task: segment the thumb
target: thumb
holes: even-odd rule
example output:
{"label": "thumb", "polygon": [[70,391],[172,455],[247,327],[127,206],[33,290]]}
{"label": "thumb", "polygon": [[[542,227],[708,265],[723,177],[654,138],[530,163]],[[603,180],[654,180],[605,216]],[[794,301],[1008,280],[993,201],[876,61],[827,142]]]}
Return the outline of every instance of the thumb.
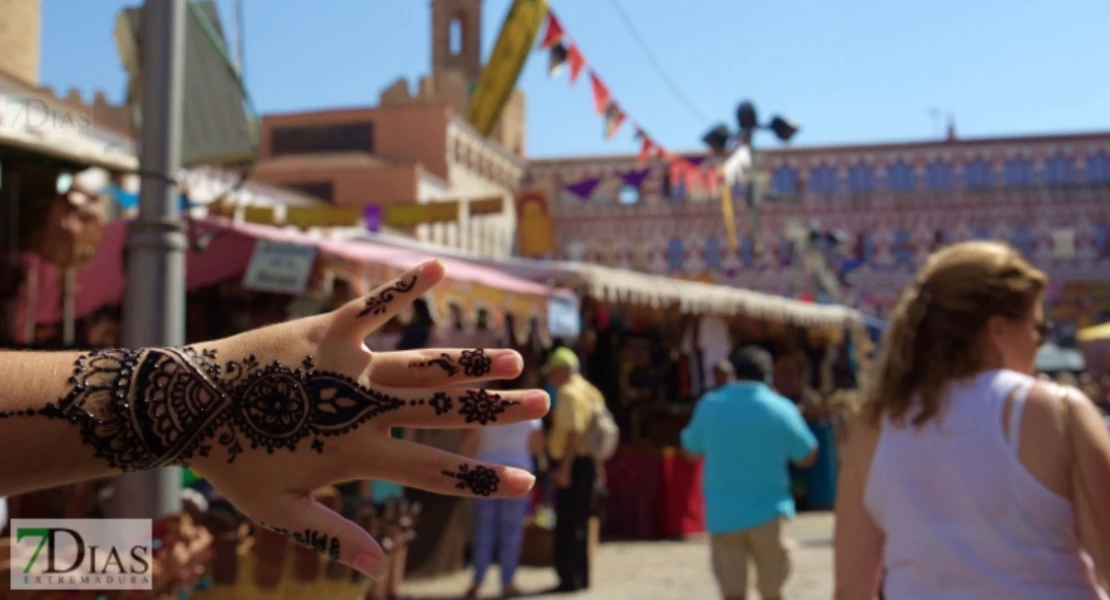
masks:
{"label": "thumb", "polygon": [[300,496],[282,495],[281,499],[266,507],[264,518],[252,517],[259,525],[286,536],[295,542],[348,566],[375,580],[382,576],[387,566],[382,548],[367,531],[352,521],[343,517],[308,495]]}

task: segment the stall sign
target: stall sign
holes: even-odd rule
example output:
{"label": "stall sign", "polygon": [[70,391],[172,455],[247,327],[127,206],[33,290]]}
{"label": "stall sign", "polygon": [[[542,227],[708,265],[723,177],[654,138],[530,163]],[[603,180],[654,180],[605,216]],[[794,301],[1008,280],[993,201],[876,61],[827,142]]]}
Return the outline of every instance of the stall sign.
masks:
{"label": "stall sign", "polygon": [[242,283],[243,288],[259,291],[284,294],[299,295],[305,292],[314,267],[317,251],[316,247],[260,239],[256,241],[254,250]]}
{"label": "stall sign", "polygon": [[301,229],[306,229],[314,227],[353,227],[358,225],[362,216],[362,208],[358,206],[338,206],[324,205],[322,206],[300,207],[288,207],[286,211],[286,224],[295,226]]}
{"label": "stall sign", "polygon": [[469,203],[469,214],[472,216],[482,216],[486,215],[499,214],[503,211],[504,203],[504,199],[500,197],[494,197],[472,200]]}
{"label": "stall sign", "polygon": [[273,206],[249,205],[243,207],[243,218],[245,222],[268,225],[273,225],[275,222],[275,210]]}
{"label": "stall sign", "polygon": [[458,201],[445,201],[443,202],[432,202],[424,204],[406,203],[389,205],[385,207],[384,220],[387,225],[401,230],[423,224],[454,221],[458,219],[460,205]]}

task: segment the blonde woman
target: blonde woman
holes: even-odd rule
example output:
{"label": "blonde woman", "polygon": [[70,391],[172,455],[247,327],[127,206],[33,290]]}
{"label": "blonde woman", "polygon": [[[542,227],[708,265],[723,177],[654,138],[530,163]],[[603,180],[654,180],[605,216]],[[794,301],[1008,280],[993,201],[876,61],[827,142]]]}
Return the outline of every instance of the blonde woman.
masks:
{"label": "blonde woman", "polygon": [[1110,545],[1110,435],[1093,403],[1077,390],[1039,381],[1033,376],[1035,353],[1045,334],[1041,301],[1047,278],[1007,246],[985,241],[953,245],[932,255],[893,311],[863,410],[848,439],[839,488],[835,542],[836,599],[872,600],[884,571],[883,594],[892,599],[967,599],[1092,600],[1102,597],[1090,559],[1106,574]]}

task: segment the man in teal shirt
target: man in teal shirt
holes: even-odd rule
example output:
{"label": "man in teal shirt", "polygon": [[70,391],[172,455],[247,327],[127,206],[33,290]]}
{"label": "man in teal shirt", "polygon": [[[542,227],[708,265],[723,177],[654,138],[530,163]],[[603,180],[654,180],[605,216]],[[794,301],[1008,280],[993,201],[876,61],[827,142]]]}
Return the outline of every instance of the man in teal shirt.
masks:
{"label": "man in teal shirt", "polygon": [[790,556],[783,529],[783,521],[794,517],[795,509],[787,467],[790,462],[806,467],[817,457],[817,442],[796,406],[768,386],[774,364],[769,353],[758,347],[746,347],[737,351],[731,359],[737,380],[707,393],[699,402],[688,425],[681,434],[682,445],[687,452],[705,457],[703,480],[707,525],[711,538],[712,566],[725,600],[742,599],[747,591],[748,560],[755,563],[759,594],[766,600],[781,598],[790,570]]}

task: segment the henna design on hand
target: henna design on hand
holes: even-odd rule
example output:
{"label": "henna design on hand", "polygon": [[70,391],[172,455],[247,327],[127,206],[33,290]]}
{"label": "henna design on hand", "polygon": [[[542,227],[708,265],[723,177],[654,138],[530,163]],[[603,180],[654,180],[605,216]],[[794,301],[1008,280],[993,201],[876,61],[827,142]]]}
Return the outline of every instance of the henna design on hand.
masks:
{"label": "henna design on hand", "polygon": [[229,464],[246,448],[295,451],[302,440],[312,437],[311,448],[323,453],[324,438],[344,434],[372,418],[406,405],[403,400],[375,391],[344,375],[317,370],[309,357],[296,369],[274,362],[262,367],[254,356],[220,365],[215,350],[184,349],[98,350],[80,356],[75,363],[70,392],[56,404],[48,404],[39,414],[68,421],[80,427],[82,440],[113,468],[128,472],[172,465],[184,465],[196,456],[207,457],[216,443],[226,449]]}
{"label": "henna design on hand", "polygon": [[284,528],[273,526],[256,519],[258,524],[290,539],[299,545],[324,555],[334,561],[340,561],[341,543],[339,539],[322,533],[316,530],[307,528],[303,530],[294,532]]}
{"label": "henna design on hand", "polygon": [[471,466],[467,464],[461,464],[456,471],[442,471],[443,475],[457,480],[456,489],[469,489],[474,495],[486,497],[497,492],[500,484],[500,477],[493,469],[480,465]]}
{"label": "henna design on hand", "polygon": [[438,357],[424,361],[417,361],[409,363],[409,368],[418,368],[437,367],[444,371],[449,376],[454,376],[459,372],[460,367],[456,365],[453,359],[447,353],[443,353]]}
{"label": "henna design on hand", "polygon": [[485,353],[483,349],[463,350],[457,363],[462,367],[465,375],[469,377],[479,377],[484,376],[492,371],[492,359]]}
{"label": "henna design on hand", "polygon": [[465,416],[467,424],[477,422],[482,425],[497,421],[497,416],[503,413],[507,407],[519,404],[517,401],[503,400],[499,394],[491,394],[484,389],[468,390],[459,399],[461,406],[458,414]]}
{"label": "henna design on hand", "polygon": [[400,280],[392,285],[385,288],[375,295],[368,298],[365,303],[365,307],[359,312],[358,317],[362,317],[370,314],[375,315],[380,315],[384,313],[390,303],[394,300],[397,293],[406,293],[410,291],[415,287],[417,280],[417,276],[413,275],[408,281]]}
{"label": "henna design on hand", "polygon": [[472,350],[463,350],[457,360],[452,358],[448,353],[442,353],[438,357],[428,360],[410,362],[409,367],[416,368],[438,367],[449,376],[453,376],[461,372],[467,377],[475,378],[484,376],[492,372],[492,359],[482,348]]}

